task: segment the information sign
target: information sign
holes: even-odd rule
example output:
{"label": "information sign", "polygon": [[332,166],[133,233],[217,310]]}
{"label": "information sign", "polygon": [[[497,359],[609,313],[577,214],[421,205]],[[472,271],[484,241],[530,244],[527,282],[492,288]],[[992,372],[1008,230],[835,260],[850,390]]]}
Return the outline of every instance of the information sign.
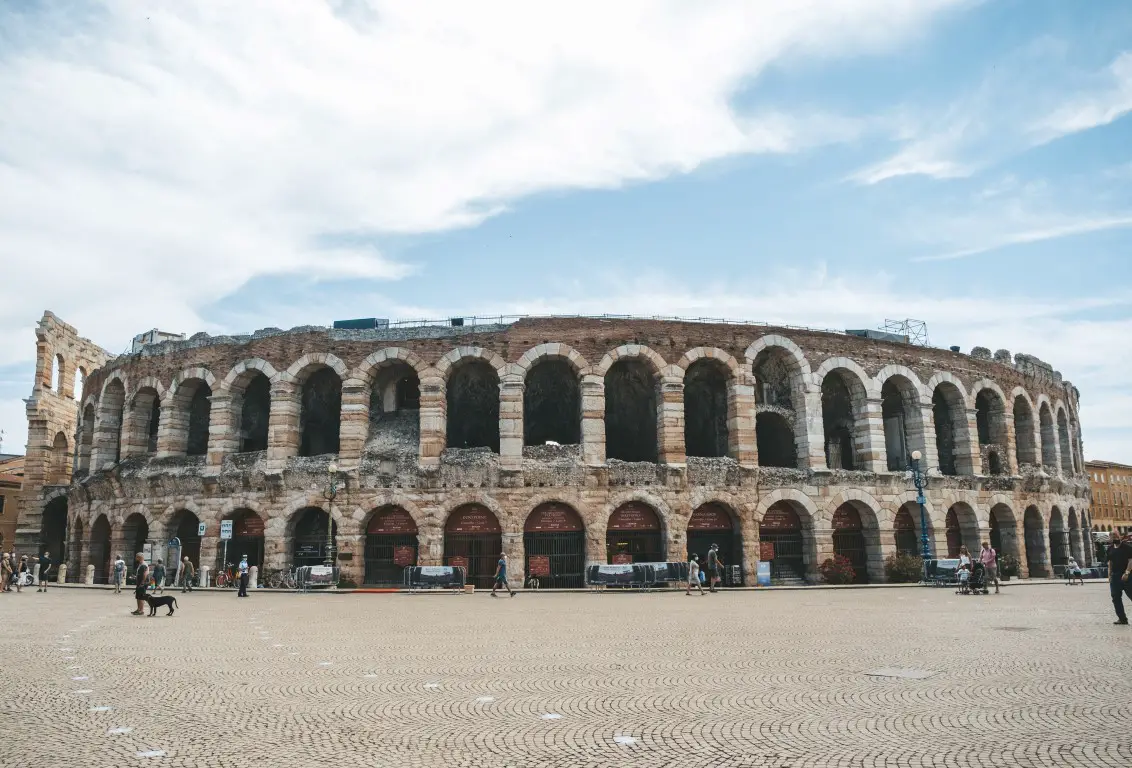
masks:
{"label": "information sign", "polygon": [[396,545],[393,551],[393,559],[394,565],[402,567],[406,566],[410,566],[414,564],[414,547],[410,545]]}
{"label": "information sign", "polygon": [[206,523],[200,522],[198,525],[198,536],[202,537],[205,536],[206,530]]}
{"label": "information sign", "polygon": [[774,542],[760,542],[760,561],[772,561],[774,558]]}
{"label": "information sign", "polygon": [[233,528],[233,520],[222,520],[220,528],[220,540],[229,540],[232,538]]}
{"label": "information sign", "polygon": [[771,577],[770,562],[764,561],[759,561],[757,568],[757,586],[770,586],[771,582]]}
{"label": "information sign", "polygon": [[533,555],[528,557],[528,571],[529,575],[537,577],[550,577],[550,561],[549,556],[541,555],[537,556]]}

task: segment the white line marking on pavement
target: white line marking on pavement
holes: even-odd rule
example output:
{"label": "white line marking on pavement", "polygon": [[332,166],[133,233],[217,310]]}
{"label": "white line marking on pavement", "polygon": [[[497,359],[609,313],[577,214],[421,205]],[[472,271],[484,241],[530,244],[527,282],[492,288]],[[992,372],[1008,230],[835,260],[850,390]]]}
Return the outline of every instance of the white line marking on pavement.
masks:
{"label": "white line marking on pavement", "polygon": [[127,734],[132,731],[132,727],[116,727],[108,730],[106,735],[114,735]]}
{"label": "white line marking on pavement", "polygon": [[138,757],[148,758],[151,757],[162,757],[166,755],[165,751],[161,750],[150,750],[146,751],[139,751],[137,754]]}
{"label": "white line marking on pavement", "polygon": [[637,742],[637,738],[630,736],[614,736],[614,742],[620,745],[631,745]]}
{"label": "white line marking on pavement", "polygon": [[490,703],[495,701],[495,698],[490,696],[481,696],[476,699],[476,703]]}
{"label": "white line marking on pavement", "polygon": [[327,661],[321,661],[323,662],[319,662],[319,666],[330,666],[334,663],[333,662]]}
{"label": "white line marking on pavement", "polygon": [[89,679],[89,676],[73,676],[71,681],[85,681]]}
{"label": "white line marking on pavement", "polygon": [[545,720],[556,720],[562,718],[562,714],[551,713],[541,715],[540,719]]}
{"label": "white line marking on pavement", "polygon": [[111,707],[107,706],[96,706],[89,709],[90,712],[107,712],[111,711]]}
{"label": "white line marking on pavement", "polygon": [[79,695],[87,695],[93,693],[93,689],[82,689],[74,691],[74,694]]}
{"label": "white line marking on pavement", "polygon": [[438,683],[426,683],[424,687],[427,689],[437,689],[440,687]]}

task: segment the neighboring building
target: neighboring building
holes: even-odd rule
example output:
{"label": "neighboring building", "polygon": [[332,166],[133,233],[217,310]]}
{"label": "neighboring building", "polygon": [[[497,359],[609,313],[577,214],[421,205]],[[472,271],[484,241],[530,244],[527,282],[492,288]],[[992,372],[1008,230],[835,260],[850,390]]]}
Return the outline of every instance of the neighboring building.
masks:
{"label": "neighboring building", "polygon": [[23,477],[24,458],[22,455],[0,454],[0,549],[7,551],[11,548],[14,542]]}
{"label": "neighboring building", "polygon": [[[533,573],[546,588],[582,586],[586,564],[683,560],[716,542],[731,573],[751,584],[761,559],[781,582],[817,579],[821,563],[837,554],[850,559],[859,581],[883,581],[886,556],[916,546],[921,519],[908,459],[916,452],[926,473],[927,536],[941,556],[988,539],[1026,575],[1051,575],[1073,556],[1090,562],[1089,482],[1082,458],[1078,391],[1048,364],[1026,355],[975,347],[970,354],[842,333],[745,324],[617,318],[531,318],[342,329],[311,327],[159,342],[108,360],[48,312],[39,326],[39,372],[29,405],[28,470],[17,543],[66,549],[71,574],[105,580],[112,554],[162,549],[174,536],[196,564],[216,567],[223,556],[219,533],[231,526],[228,561],[243,555],[270,570],[337,559],[345,579],[361,584],[400,584],[405,565],[462,565],[477,586],[490,586],[500,552],[508,553],[516,583]],[[68,373],[85,354],[88,384],[77,409],[65,374],[56,393],[48,373],[57,354]]]}
{"label": "neighboring building", "polygon": [[1110,532],[1116,530],[1122,533],[1132,532],[1132,466],[1106,461],[1091,461],[1086,463],[1086,470],[1089,475],[1092,496],[1093,530],[1100,532]]}

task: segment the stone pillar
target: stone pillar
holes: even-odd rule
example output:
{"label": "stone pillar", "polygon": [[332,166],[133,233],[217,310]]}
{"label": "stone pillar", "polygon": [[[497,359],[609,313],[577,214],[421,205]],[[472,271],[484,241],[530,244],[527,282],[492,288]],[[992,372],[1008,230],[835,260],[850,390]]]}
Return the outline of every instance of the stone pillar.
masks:
{"label": "stone pillar", "polygon": [[293,379],[284,374],[272,384],[269,420],[267,458],[272,461],[289,458],[298,454],[301,440],[300,427],[300,407],[298,387]]}
{"label": "stone pillar", "polygon": [[443,532],[438,528],[422,528],[418,534],[418,553],[417,564],[423,566],[436,566],[443,565]]}
{"label": "stone pillar", "polygon": [[213,394],[210,398],[210,414],[207,462],[209,466],[221,466],[226,457],[240,451],[240,408],[243,398],[230,394]]}
{"label": "stone pillar", "polygon": [[156,457],[160,458],[185,455],[187,448],[189,421],[189,414],[188,409],[180,404],[171,389],[166,395],[161,405],[161,417],[158,429]]}
{"label": "stone pillar", "polygon": [[887,460],[883,422],[882,402],[880,398],[866,398],[863,409],[855,409],[854,415],[856,423],[854,442],[861,467],[867,471],[876,472],[887,472]]}
{"label": "stone pillar", "polygon": [[920,465],[921,469],[925,475],[932,473],[939,473],[939,456],[937,446],[934,418],[934,411],[931,405],[922,405],[918,405],[923,434],[919,449],[922,453]]}
{"label": "stone pillar", "polygon": [[753,382],[747,381],[748,377],[745,373],[742,379],[732,379],[728,388],[728,454],[742,466],[752,468],[758,465],[757,443],[755,427],[755,396]]}
{"label": "stone pillar", "polygon": [[258,588],[259,582],[259,571],[258,567],[253,565],[249,569],[249,586],[252,590]]}
{"label": "stone pillar", "polygon": [[[885,560],[896,552],[895,543],[895,533],[892,525],[881,525],[872,533],[866,528],[864,532],[866,539],[867,561],[867,567],[870,583],[884,583],[888,581],[884,566]],[[876,536],[875,540],[870,544],[867,538],[871,535]]]}
{"label": "stone pillar", "polygon": [[95,566],[92,564],[88,564],[86,570],[85,579],[84,583],[87,585],[93,585],[95,580]]}
{"label": "stone pillar", "polygon": [[420,377],[420,439],[419,460],[422,468],[438,468],[441,455],[446,446],[446,382],[435,368],[429,368]]}
{"label": "stone pillar", "polygon": [[686,463],[684,432],[684,387],[681,370],[680,375],[669,373],[662,374],[659,381],[658,414],[657,430],[658,436],[658,463],[684,467]]}
{"label": "stone pillar", "polygon": [[[605,407],[604,378],[593,374],[588,374],[582,377],[581,388],[581,431],[583,462],[586,466],[597,466],[604,465],[606,460],[605,428]],[[602,547],[602,562],[604,562],[604,541]]]}
{"label": "stone pillar", "polygon": [[1020,473],[1017,457],[1017,439],[1012,409],[1008,406],[1005,407],[1005,422],[1006,430],[1005,445],[1002,447],[1006,454],[1004,457],[1007,473],[1012,476],[1018,476]]}
{"label": "stone pillar", "polygon": [[760,539],[759,524],[753,520],[744,519],[740,523],[742,542],[742,563],[744,582],[744,586],[755,586],[757,582],[757,572],[760,559]]}
{"label": "stone pillar", "polygon": [[369,390],[361,380],[351,379],[344,383],[342,390],[342,401],[340,421],[340,434],[339,461],[345,467],[355,466],[361,459],[369,429]]}
{"label": "stone pillar", "polygon": [[1080,528],[1072,528],[1069,532],[1069,536],[1070,552],[1080,565],[1084,566],[1085,557],[1082,548],[1082,540]]}
{"label": "stone pillar", "polygon": [[828,469],[825,452],[825,442],[820,390],[814,387],[807,387],[796,406],[795,433],[799,462],[799,469],[822,470]]}
{"label": "stone pillar", "polygon": [[604,524],[595,524],[591,526],[587,526],[585,532],[586,538],[585,542],[586,550],[586,565],[593,564],[607,564],[607,531]]}
{"label": "stone pillar", "polygon": [[209,582],[210,574],[212,570],[210,566],[202,564],[198,571],[199,577],[199,586],[202,588],[210,586]]}
{"label": "stone pillar", "polygon": [[136,405],[126,404],[123,409],[123,417],[120,435],[121,445],[121,455],[122,459],[138,456],[144,456],[148,451],[148,425],[149,413],[140,413],[140,408]]}
{"label": "stone pillar", "polygon": [[525,583],[525,550],[523,533],[502,533],[502,552],[507,555],[508,563],[508,582],[511,589],[521,588]]}
{"label": "stone pillar", "polygon": [[507,373],[500,378],[499,427],[500,439],[500,467],[506,470],[522,470],[524,430],[524,396],[525,386],[523,376],[517,373]]}
{"label": "stone pillar", "polygon": [[806,564],[806,574],[809,581],[815,584],[822,583],[819,568],[820,564],[834,556],[833,539],[833,532],[831,528],[825,525],[807,530],[803,529],[803,543],[814,555],[814,559]]}
{"label": "stone pillar", "polygon": [[96,426],[94,435],[91,465],[91,471],[104,469],[115,464],[118,456],[118,448],[121,429],[121,408],[101,406],[96,417]]}
{"label": "stone pillar", "polygon": [[66,583],[66,578],[68,571],[68,567],[66,563],[63,563],[58,566],[56,577],[56,583],[61,584]]}
{"label": "stone pillar", "polygon": [[955,442],[955,451],[956,471],[958,475],[971,475],[982,474],[982,461],[981,450],[978,438],[976,409],[965,410],[966,428],[963,432],[966,439],[965,446],[958,438],[958,433],[963,427],[962,423],[956,426],[957,438]]}

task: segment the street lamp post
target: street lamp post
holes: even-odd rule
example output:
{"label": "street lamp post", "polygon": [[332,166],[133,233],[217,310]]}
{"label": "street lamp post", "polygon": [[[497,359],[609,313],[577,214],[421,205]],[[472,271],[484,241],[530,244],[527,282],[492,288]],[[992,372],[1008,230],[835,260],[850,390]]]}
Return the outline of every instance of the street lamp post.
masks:
{"label": "street lamp post", "polygon": [[337,494],[337,465],[333,462],[328,465],[328,478],[329,480],[328,489],[324,494],[328,501],[328,518],[327,529],[326,558],[325,563],[327,567],[332,567],[335,559],[334,554],[333,523],[333,504]]}
{"label": "street lamp post", "polygon": [[929,543],[924,491],[924,479],[920,467],[921,452],[917,450],[912,452],[911,457],[913,479],[917,492],[917,502],[919,506],[921,522],[921,555],[925,562],[931,558],[931,552]]}

